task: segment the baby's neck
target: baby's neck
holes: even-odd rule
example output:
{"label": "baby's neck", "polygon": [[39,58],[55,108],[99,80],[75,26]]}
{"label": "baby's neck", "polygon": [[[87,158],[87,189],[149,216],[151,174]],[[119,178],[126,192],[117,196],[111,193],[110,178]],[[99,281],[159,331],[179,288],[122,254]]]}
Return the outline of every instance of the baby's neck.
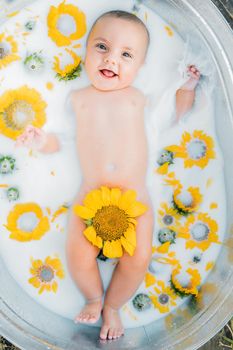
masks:
{"label": "baby's neck", "polygon": [[132,86],[127,86],[123,88],[119,89],[104,90],[96,88],[94,85],[90,85],[90,88],[94,91],[101,93],[112,94],[122,92],[128,91],[128,90],[132,89]]}

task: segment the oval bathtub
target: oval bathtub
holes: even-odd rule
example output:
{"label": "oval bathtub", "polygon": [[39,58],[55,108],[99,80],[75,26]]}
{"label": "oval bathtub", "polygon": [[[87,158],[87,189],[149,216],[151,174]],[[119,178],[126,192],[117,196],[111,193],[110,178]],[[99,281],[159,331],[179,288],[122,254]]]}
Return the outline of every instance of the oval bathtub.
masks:
{"label": "oval bathtub", "polygon": [[[225,175],[225,183],[227,191],[227,223],[224,242],[217,260],[216,265],[207,278],[207,282],[215,286],[214,292],[206,289],[204,293],[203,303],[201,307],[194,307],[192,317],[187,320],[184,313],[177,311],[178,316],[168,331],[160,320],[142,327],[127,329],[124,336],[116,342],[110,342],[103,345],[98,341],[99,327],[87,327],[83,325],[75,325],[72,321],[62,317],[46,309],[37,303],[22,290],[8,272],[1,260],[0,265],[0,334],[24,350],[61,349],[83,350],[88,349],[98,349],[102,347],[109,349],[129,349],[192,350],[197,349],[217,333],[232,316],[233,312],[233,221],[232,217],[233,199],[233,153],[233,76],[232,67],[233,47],[232,31],[223,17],[210,0],[203,1],[199,0],[145,0],[144,4],[153,10],[169,23],[179,23],[179,34],[184,37],[187,30],[200,40],[201,39],[210,51],[218,73],[218,92],[216,96],[215,106],[216,110],[215,118],[216,131],[224,159]],[[9,1],[5,3],[15,11],[32,2],[19,0],[14,2]],[[0,17],[0,23],[4,21]]]}

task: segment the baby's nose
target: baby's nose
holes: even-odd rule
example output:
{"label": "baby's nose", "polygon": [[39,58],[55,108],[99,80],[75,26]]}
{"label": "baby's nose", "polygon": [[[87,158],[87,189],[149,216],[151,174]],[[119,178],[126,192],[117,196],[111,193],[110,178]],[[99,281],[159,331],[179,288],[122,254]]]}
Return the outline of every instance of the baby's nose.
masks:
{"label": "baby's nose", "polygon": [[116,58],[113,56],[108,56],[104,58],[104,61],[105,63],[114,65],[118,62],[116,62]]}

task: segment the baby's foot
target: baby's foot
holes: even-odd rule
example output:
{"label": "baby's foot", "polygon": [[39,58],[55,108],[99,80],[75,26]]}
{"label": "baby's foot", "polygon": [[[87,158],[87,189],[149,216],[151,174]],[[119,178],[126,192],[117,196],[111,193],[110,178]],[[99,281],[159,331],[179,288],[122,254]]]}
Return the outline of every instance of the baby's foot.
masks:
{"label": "baby's foot", "polygon": [[124,334],[124,330],[118,311],[107,305],[105,303],[102,313],[103,322],[100,333],[100,338],[103,339],[114,339],[118,338],[122,335]]}
{"label": "baby's foot", "polygon": [[97,322],[100,316],[102,308],[102,296],[101,298],[97,298],[90,300],[87,301],[85,305],[81,311],[75,318],[74,322],[76,323],[80,322],[81,323],[93,323]]}

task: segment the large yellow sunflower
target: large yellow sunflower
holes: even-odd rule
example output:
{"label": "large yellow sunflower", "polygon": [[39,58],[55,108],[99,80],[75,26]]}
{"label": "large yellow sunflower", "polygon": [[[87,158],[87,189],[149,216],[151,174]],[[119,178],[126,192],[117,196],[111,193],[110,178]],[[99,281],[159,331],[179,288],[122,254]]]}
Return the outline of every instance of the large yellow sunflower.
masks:
{"label": "large yellow sunflower", "polygon": [[202,201],[202,196],[198,187],[188,187],[187,190],[183,190],[183,188],[182,187],[178,187],[174,190],[173,197],[173,202],[174,208],[178,213],[182,215],[186,215],[195,211],[198,209]]}
{"label": "large yellow sunflower", "polygon": [[43,215],[43,213],[39,205],[35,203],[22,203],[16,204],[10,212],[7,218],[7,224],[3,226],[5,226],[11,233],[9,237],[12,239],[23,242],[34,240],[39,240],[50,228],[49,221],[47,217]]}
{"label": "large yellow sunflower", "polygon": [[192,135],[188,132],[184,132],[182,136],[181,146],[173,145],[166,147],[166,150],[173,152],[175,157],[184,158],[184,164],[185,168],[189,168],[195,165],[203,169],[205,167],[206,167],[210,159],[214,159],[215,157],[214,146],[214,142],[212,138],[204,133],[202,130],[194,130]]}
{"label": "large yellow sunflower", "polygon": [[52,291],[56,294],[58,286],[56,279],[55,281],[55,277],[57,277],[61,279],[63,279],[65,275],[63,269],[62,264],[59,258],[52,258],[49,256],[45,259],[44,263],[41,259],[35,260],[31,257],[31,265],[30,272],[32,276],[32,277],[28,279],[28,282],[34,286],[35,288],[39,288],[38,294],[39,293],[40,294],[45,290],[49,292]]}
{"label": "large yellow sunflower", "polygon": [[53,68],[56,73],[57,73],[56,76],[57,78],[58,76],[59,80],[72,80],[79,76],[81,71],[81,57],[77,55],[76,54],[74,51],[67,49],[65,50],[69,53],[73,60],[73,63],[69,64],[68,64],[63,68],[61,68],[61,64],[59,58],[60,57],[54,56],[54,63]]}
{"label": "large yellow sunflower", "polygon": [[136,191],[132,190],[128,190],[122,194],[120,188],[113,188],[111,189],[105,186],[101,186],[100,189],[96,189],[89,192],[83,201],[84,205],[74,205],[73,207],[74,213],[84,219],[88,227],[84,230],[83,234],[91,243],[99,248],[103,249],[103,253],[106,257],[113,258],[121,257],[123,254],[122,245],[131,257],[132,256],[136,247],[136,236],[135,227],[137,223],[135,217],[142,215],[147,210],[147,206],[136,200]]}
{"label": "large yellow sunflower", "polygon": [[19,60],[20,58],[17,54],[18,50],[18,46],[16,41],[14,40],[12,36],[6,36],[5,33],[1,33],[0,36],[0,69],[14,61]]}
{"label": "large yellow sunflower", "polygon": [[157,286],[154,286],[153,290],[154,288],[155,293],[149,292],[149,295],[155,308],[157,308],[160,312],[161,313],[165,313],[170,311],[170,307],[175,306],[176,306],[176,302],[174,301],[178,298],[177,297],[174,292],[169,286],[165,286],[165,282],[161,280],[157,280],[159,281],[156,281]]}
{"label": "large yellow sunflower", "polygon": [[207,213],[197,213],[199,214],[189,216],[184,226],[180,228],[178,235],[180,237],[186,239],[186,248],[192,249],[196,247],[204,251],[213,243],[220,243],[218,239],[217,230],[218,232],[218,226],[217,222],[209,217]]}
{"label": "large yellow sunflower", "polygon": [[46,122],[46,118],[45,109],[47,105],[42,99],[40,93],[33,88],[28,88],[26,85],[14,90],[8,90],[0,96],[0,133],[6,136],[15,140],[20,135],[24,132],[25,127],[30,124],[34,126],[39,128],[43,126]]}
{"label": "large yellow sunflower", "polygon": [[[172,271],[171,278],[171,288],[174,289],[176,293],[182,297],[189,295],[192,295],[197,296],[198,294],[198,287],[200,286],[201,282],[201,278],[200,274],[197,269],[188,268],[187,271],[186,269],[187,274],[184,278],[184,273],[182,273],[180,268],[178,267]],[[187,279],[186,280],[186,282],[181,282],[180,279]]]}
{"label": "large yellow sunflower", "polygon": [[67,46],[71,44],[73,40],[77,40],[81,38],[86,32],[86,17],[84,13],[79,10],[77,6],[70,4],[65,4],[65,0],[57,6],[59,7],[51,6],[47,19],[48,31],[48,36],[59,46]]}

